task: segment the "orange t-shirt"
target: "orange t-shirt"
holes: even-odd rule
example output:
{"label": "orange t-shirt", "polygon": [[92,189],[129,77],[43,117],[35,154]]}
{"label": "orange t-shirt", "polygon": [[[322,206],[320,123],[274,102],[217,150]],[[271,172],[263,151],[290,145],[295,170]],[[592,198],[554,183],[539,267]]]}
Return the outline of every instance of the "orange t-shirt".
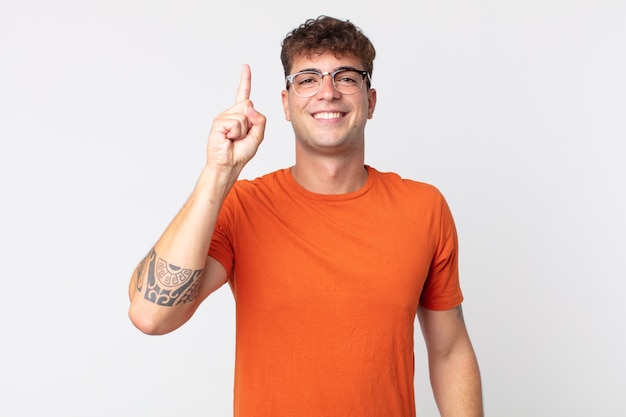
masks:
{"label": "orange t-shirt", "polygon": [[236,350],[234,404],[234,417],[361,417],[378,416],[411,417],[415,415],[414,392],[413,331],[418,304],[433,310],[451,309],[462,302],[457,265],[457,236],[452,216],[444,198],[435,187],[367,167],[369,175],[366,184],[356,192],[339,195],[323,195],[312,193],[299,186],[286,168],[251,181],[239,180],[229,194],[220,213],[210,252],[227,270],[236,305]]}

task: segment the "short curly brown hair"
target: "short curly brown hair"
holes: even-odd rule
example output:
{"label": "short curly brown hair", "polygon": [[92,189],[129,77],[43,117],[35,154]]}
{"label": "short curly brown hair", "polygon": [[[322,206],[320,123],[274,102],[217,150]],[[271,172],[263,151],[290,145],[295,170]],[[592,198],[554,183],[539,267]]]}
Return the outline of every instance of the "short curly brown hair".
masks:
{"label": "short curly brown hair", "polygon": [[310,56],[314,54],[322,55],[327,51],[331,51],[338,57],[351,54],[361,60],[365,70],[371,77],[373,70],[373,62],[376,54],[374,46],[361,30],[348,20],[344,21],[323,15],[315,19],[310,19],[292,31],[288,33],[282,43],[281,60],[284,70],[285,76],[289,75],[295,59],[302,56]]}

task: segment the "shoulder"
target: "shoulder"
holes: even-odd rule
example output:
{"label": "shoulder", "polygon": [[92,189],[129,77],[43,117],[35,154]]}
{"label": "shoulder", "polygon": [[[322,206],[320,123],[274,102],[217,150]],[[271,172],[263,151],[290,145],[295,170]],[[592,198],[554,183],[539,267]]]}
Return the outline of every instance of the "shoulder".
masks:
{"label": "shoulder", "polygon": [[444,199],[443,195],[438,187],[432,184],[413,179],[403,177],[397,173],[393,172],[385,172],[379,171],[373,168],[369,167],[370,173],[376,176],[378,185],[383,188],[392,193],[401,193],[404,198],[414,197],[412,198],[440,201]]}
{"label": "shoulder", "polygon": [[230,194],[262,194],[280,187],[284,181],[285,169],[280,169],[252,179],[239,179],[234,185]]}
{"label": "shoulder", "polygon": [[240,210],[259,209],[262,207],[273,207],[277,201],[283,199],[286,187],[284,169],[280,169],[252,179],[241,179],[237,180],[227,195],[222,208],[223,210]]}

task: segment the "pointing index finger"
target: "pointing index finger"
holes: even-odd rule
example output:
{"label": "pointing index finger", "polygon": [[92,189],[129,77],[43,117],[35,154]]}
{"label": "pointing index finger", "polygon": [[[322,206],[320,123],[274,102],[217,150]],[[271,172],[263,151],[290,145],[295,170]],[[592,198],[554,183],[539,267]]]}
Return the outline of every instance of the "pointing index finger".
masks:
{"label": "pointing index finger", "polygon": [[237,92],[236,99],[236,103],[249,99],[250,95],[251,87],[251,72],[250,68],[248,64],[244,64],[242,68],[241,75],[240,83]]}

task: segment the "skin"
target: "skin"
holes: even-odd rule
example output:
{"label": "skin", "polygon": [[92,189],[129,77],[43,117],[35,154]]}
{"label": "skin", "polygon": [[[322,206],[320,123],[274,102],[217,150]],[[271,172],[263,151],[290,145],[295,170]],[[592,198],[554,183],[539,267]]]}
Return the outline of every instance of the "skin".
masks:
{"label": "skin", "polygon": [[[133,273],[129,286],[130,307],[128,312],[132,323],[144,333],[154,335],[168,333],[178,328],[188,320],[206,297],[226,282],[226,272],[220,263],[207,255],[218,214],[225,197],[245,165],[255,154],[263,139],[266,121],[265,116],[255,110],[250,98],[251,84],[250,66],[244,65],[234,105],[220,114],[215,118],[208,138],[206,163],[188,200],[166,229],[153,248]],[[172,275],[189,277],[184,283],[173,286],[167,286],[173,282]],[[190,290],[177,295],[176,290],[184,285]],[[164,299],[171,305],[164,305],[158,301]]]}
{"label": "skin", "polygon": [[419,306],[417,315],[427,348],[431,384],[437,405],[442,417],[483,417],[483,410],[481,380],[476,356],[466,328],[461,305],[453,309],[444,311],[432,311]]}
{"label": "skin", "polygon": [[[220,114],[214,119],[208,139],[205,165],[189,198],[152,249],[134,271],[129,284],[130,307],[129,316],[133,324],[145,334],[165,334],[182,326],[210,294],[227,282],[227,275],[221,264],[207,255],[212,235],[222,203],[247,162],[254,156],[263,139],[266,121],[265,116],[256,111],[250,98],[252,77],[249,66],[244,64],[234,105]],[[355,95],[343,95],[334,89],[330,77],[324,77],[320,93],[308,98],[299,97],[291,89],[283,91],[281,96],[285,117],[292,124],[295,135],[296,164],[290,169],[297,182],[310,191],[322,194],[336,194],[356,191],[367,181],[367,172],[364,167],[365,125],[373,116],[377,98],[375,90],[364,87]],[[483,415],[480,376],[476,359],[463,319],[462,308],[458,307],[447,311],[433,311],[420,307],[417,314],[427,348],[432,387],[441,415],[445,417],[477,417]],[[358,58],[351,56],[338,57],[327,53],[321,56],[299,57],[293,64],[292,73],[308,68],[328,72],[343,66],[363,68]]]}
{"label": "skin", "polygon": [[[294,177],[305,189],[321,194],[332,194],[345,193],[357,190],[366,182],[367,176],[364,166],[364,131],[367,120],[373,117],[376,101],[376,90],[363,87],[359,93],[351,95],[343,95],[335,89],[329,76],[323,78],[321,90],[317,95],[307,98],[298,97],[291,88],[282,92],[282,101],[285,117],[292,124],[295,135],[296,165],[291,169]],[[290,73],[294,73],[306,69],[315,69],[322,72],[332,71],[340,67],[350,67],[361,69],[363,65],[357,57],[345,56],[340,59],[329,53],[320,56],[302,57],[295,60]],[[314,117],[320,113],[337,114],[337,117],[319,119]]]}

